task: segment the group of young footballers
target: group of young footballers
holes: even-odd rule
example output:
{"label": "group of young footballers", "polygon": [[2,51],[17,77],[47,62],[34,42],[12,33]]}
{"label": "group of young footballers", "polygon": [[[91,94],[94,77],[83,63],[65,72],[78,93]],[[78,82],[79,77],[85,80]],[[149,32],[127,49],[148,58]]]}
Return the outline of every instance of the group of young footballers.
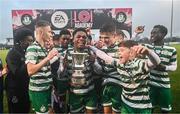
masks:
{"label": "group of young footballers", "polygon": [[[139,44],[138,42],[131,40],[126,40],[125,36],[121,30],[117,28],[111,23],[104,24],[100,29],[99,41],[94,44],[91,43],[92,38],[87,30],[83,28],[77,28],[72,33],[68,30],[61,30],[58,36],[53,37],[51,27],[48,21],[41,20],[36,23],[35,30],[35,41],[26,49],[25,62],[27,66],[27,72],[30,77],[29,86],[29,94],[32,106],[32,107],[37,114],[46,113],[102,113],[106,114],[113,113],[152,113],[155,106],[160,105],[162,113],[168,113],[171,109],[171,102],[170,79],[167,72],[176,70],[177,64],[176,56],[177,57],[176,49],[169,46],[165,46],[163,40],[167,33],[167,28],[162,25],[156,25],[151,32],[151,38],[150,40],[152,44]],[[72,76],[74,72],[73,59],[73,53],[86,53],[86,57],[84,61],[84,67],[82,70],[85,77],[80,78]],[[85,81],[83,84],[76,85],[73,80]],[[142,30],[136,31],[137,35],[143,31]],[[138,37],[132,38],[137,39]]]}

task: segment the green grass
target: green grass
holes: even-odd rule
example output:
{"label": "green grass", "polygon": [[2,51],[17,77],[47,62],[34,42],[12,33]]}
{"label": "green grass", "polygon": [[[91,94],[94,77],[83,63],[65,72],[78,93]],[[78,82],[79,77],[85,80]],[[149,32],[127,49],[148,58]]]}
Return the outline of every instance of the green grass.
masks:
{"label": "green grass", "polygon": [[8,50],[0,50],[0,57],[3,62],[3,66],[5,64],[5,60]]}
{"label": "green grass", "polygon": [[[5,60],[8,50],[0,50],[0,57],[3,63],[4,66],[6,64]],[[4,106],[3,104],[4,108],[3,108],[5,113],[7,113],[8,112],[7,99],[5,96],[6,96],[5,90],[4,92],[4,97],[3,102]]]}
{"label": "green grass", "polygon": [[[180,72],[180,62],[179,64],[180,60],[180,45],[173,45],[177,50],[177,56],[178,54],[177,59],[178,62],[177,69],[175,72],[171,72],[170,74],[171,84],[173,99],[173,108],[171,112],[174,113],[180,113],[180,102],[179,104],[180,100],[180,83],[179,85],[180,81],[180,76],[179,78]],[[8,51],[9,50],[0,50],[0,58],[2,59],[3,63],[4,65],[5,63],[5,58]],[[5,96],[4,99],[4,112],[6,113],[8,112],[7,105],[7,101]]]}
{"label": "green grass", "polygon": [[179,78],[180,74],[180,45],[173,45],[177,50],[177,62],[178,60],[177,69],[175,72],[171,72],[170,74],[171,84],[173,99],[173,108],[172,112],[175,113],[180,113],[180,102],[179,104],[180,100],[180,83],[179,85],[180,81],[180,76]]}

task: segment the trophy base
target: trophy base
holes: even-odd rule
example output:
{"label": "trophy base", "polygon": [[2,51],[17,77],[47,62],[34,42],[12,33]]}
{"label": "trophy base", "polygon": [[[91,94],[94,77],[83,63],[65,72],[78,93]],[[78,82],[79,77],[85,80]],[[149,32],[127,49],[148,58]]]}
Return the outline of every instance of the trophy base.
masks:
{"label": "trophy base", "polygon": [[81,77],[72,77],[71,80],[71,85],[73,86],[77,86],[78,87],[82,86],[86,84],[86,79]]}
{"label": "trophy base", "polygon": [[75,68],[84,68],[84,63],[83,65],[79,65],[75,64]]}
{"label": "trophy base", "polygon": [[72,73],[72,77],[76,77],[74,78],[78,77],[76,78],[81,78],[85,77],[84,72],[83,74],[82,70],[75,70],[73,74]]}

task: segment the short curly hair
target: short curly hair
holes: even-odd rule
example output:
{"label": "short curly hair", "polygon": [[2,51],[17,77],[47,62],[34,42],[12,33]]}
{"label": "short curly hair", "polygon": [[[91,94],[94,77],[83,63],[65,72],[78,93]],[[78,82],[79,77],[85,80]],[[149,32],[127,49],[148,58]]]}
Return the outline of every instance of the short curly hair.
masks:
{"label": "short curly hair", "polygon": [[85,33],[87,35],[88,35],[86,29],[84,28],[78,28],[74,30],[72,34],[73,34],[73,38],[77,32],[81,31]]}
{"label": "short curly hair", "polygon": [[71,34],[69,30],[65,29],[64,29],[60,31],[59,36],[60,37],[63,35],[70,35],[71,37]]}
{"label": "short curly hair", "polygon": [[152,28],[159,28],[160,32],[163,34],[165,35],[163,36],[166,36],[168,32],[168,29],[163,25],[156,25]]}

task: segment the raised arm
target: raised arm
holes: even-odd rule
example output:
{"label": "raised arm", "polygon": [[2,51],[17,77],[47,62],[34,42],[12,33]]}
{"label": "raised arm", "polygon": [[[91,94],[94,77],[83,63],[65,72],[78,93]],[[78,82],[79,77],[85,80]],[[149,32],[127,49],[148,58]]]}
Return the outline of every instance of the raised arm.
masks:
{"label": "raised arm", "polygon": [[98,57],[105,61],[107,64],[111,64],[115,59],[108,55],[104,52],[100,50],[93,46],[89,46],[89,47],[96,55]]}
{"label": "raised arm", "polygon": [[161,61],[158,55],[153,51],[149,50],[149,54],[147,54],[148,58],[149,58],[147,62],[149,67],[149,68],[153,68],[159,64],[160,64],[160,60]]}
{"label": "raised arm", "polygon": [[57,50],[51,50],[48,54],[48,56],[43,59],[43,60],[36,64],[34,63],[29,62],[27,63],[27,67],[28,75],[31,76],[36,73],[45,65],[55,56],[58,54]]}
{"label": "raised arm", "polygon": [[144,27],[146,26],[140,26],[136,27],[136,28],[133,34],[132,35],[131,40],[137,41],[142,37],[140,36],[139,35],[144,32]]}
{"label": "raised arm", "polygon": [[146,55],[148,56],[147,63],[148,68],[152,69],[153,68],[159,64],[160,64],[160,59],[158,55],[153,51],[152,51],[147,48],[143,46],[139,45],[140,46],[135,46],[133,47],[137,54],[141,54]]}

